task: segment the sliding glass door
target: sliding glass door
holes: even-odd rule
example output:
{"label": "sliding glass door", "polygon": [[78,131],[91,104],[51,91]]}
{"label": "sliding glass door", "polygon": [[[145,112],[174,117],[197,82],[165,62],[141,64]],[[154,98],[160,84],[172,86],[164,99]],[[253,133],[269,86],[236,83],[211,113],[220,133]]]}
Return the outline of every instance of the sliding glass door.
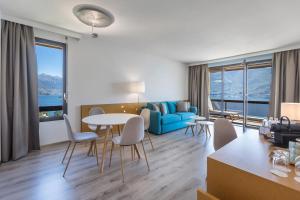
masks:
{"label": "sliding glass door", "polygon": [[271,93],[271,89],[272,67],[271,62],[272,61],[268,60],[263,62],[256,62],[248,63],[247,66],[247,107],[246,126],[256,126],[260,125],[263,118],[268,117],[269,113],[269,104]]}
{"label": "sliding glass door", "polygon": [[212,67],[210,69],[210,98],[213,108],[210,108],[211,118],[214,119],[220,117],[224,117],[229,119],[236,123],[241,124],[244,126],[258,126],[261,122],[263,118],[268,116],[270,95],[271,75],[271,60],[247,62],[246,61],[235,64]]}

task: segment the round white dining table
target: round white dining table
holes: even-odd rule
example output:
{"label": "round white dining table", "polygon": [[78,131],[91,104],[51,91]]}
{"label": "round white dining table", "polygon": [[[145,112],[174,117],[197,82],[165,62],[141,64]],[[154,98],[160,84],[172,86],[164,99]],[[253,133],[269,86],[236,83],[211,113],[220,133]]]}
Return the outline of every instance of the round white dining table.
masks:
{"label": "round white dining table", "polygon": [[131,118],[138,116],[138,115],[126,113],[105,113],[107,114],[103,114],[88,116],[83,118],[82,121],[82,122],[87,124],[89,125],[93,125],[97,126],[97,130],[99,130],[101,126],[106,126],[106,133],[104,137],[104,143],[103,147],[102,156],[100,167],[100,173],[103,173],[104,169],[104,164],[106,155],[107,143],[107,136],[109,135],[111,126],[116,125],[121,125],[126,124],[127,121]]}
{"label": "round white dining table", "polygon": [[88,116],[82,119],[82,123],[83,122],[90,125],[105,126],[115,125],[119,125],[126,124],[126,123],[129,119],[138,115],[126,113],[106,113],[108,114],[103,114]]}

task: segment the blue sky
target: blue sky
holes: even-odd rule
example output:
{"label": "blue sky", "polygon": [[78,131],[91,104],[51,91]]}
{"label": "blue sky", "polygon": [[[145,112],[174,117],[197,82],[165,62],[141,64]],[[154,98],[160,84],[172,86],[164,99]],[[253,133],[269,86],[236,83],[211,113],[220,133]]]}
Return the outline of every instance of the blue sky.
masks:
{"label": "blue sky", "polygon": [[63,77],[63,51],[62,49],[52,48],[36,45],[36,49],[38,68],[38,74],[42,74],[43,73],[55,76]]}

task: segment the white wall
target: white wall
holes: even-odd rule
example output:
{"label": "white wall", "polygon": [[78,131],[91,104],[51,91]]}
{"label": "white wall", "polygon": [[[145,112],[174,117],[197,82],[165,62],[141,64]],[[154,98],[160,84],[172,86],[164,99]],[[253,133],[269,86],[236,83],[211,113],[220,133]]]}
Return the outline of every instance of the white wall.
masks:
{"label": "white wall", "polygon": [[[68,112],[72,124],[75,130],[80,131],[80,105],[85,104],[119,103],[132,102],[137,102],[137,96],[129,93],[123,90],[122,85],[131,81],[145,81],[146,91],[144,95],[140,96],[140,101],[151,101],[178,100],[187,99],[187,68],[181,63],[147,53],[142,51],[136,50],[125,43],[103,38],[101,36],[97,39],[84,37],[79,40],[73,39],[68,39],[68,58],[67,79],[68,101]],[[67,139],[63,121],[56,121],[52,122],[44,122],[40,123],[40,139],[41,145],[63,141]],[[60,41],[64,40],[64,37],[53,36],[37,31],[40,37],[45,37],[48,39],[55,38]]]}

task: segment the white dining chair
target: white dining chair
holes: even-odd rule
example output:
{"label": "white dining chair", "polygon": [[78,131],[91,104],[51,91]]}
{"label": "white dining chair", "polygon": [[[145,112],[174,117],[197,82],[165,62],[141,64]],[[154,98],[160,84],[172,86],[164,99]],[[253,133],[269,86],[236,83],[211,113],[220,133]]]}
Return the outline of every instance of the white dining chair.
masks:
{"label": "white dining chair", "polygon": [[75,148],[78,143],[82,142],[86,142],[90,141],[93,142],[96,148],[95,149],[97,165],[99,164],[98,159],[97,145],[96,140],[98,139],[98,135],[96,133],[92,132],[81,132],[77,133],[73,132],[73,131],[70,124],[68,116],[65,114],[63,115],[67,130],[67,131],[69,142],[68,146],[63,157],[62,162],[63,163],[65,159],[71,145],[73,143],[74,145],[71,151],[71,153],[64,171],[63,176],[64,177],[69,165]]}
{"label": "white dining chair", "polygon": [[119,145],[120,147],[120,160],[121,166],[122,180],[124,184],[124,174],[123,155],[122,156],[123,152],[125,146],[130,146],[134,148],[138,156],[138,158],[141,158],[140,154],[138,150],[137,144],[141,143],[143,150],[148,169],[149,172],[151,170],[150,169],[145,150],[143,142],[144,136],[144,122],[143,117],[139,116],[137,116],[128,120],[123,129],[121,136],[114,137],[112,140],[112,144],[110,153],[110,157],[109,168],[111,165],[112,153],[115,145]]}
{"label": "white dining chair", "polygon": [[147,136],[150,142],[152,148],[154,151],[154,147],[150,136],[149,130],[150,124],[150,109],[145,108],[145,109],[142,110],[140,114],[140,116],[142,116],[144,120],[144,129]]}
{"label": "white dining chair", "polygon": [[[104,114],[106,112],[100,107],[92,107],[89,112],[89,116]],[[89,129],[95,132],[97,130],[97,126],[95,125],[88,125]],[[105,127],[101,127],[101,129],[107,128]]]}
{"label": "white dining chair", "polygon": [[[104,114],[105,114],[105,112],[103,108],[99,107],[92,107],[89,112],[89,116]],[[97,126],[95,125],[88,125],[89,129],[95,132],[96,132],[97,128]],[[107,127],[106,126],[102,126],[101,125],[100,130],[106,130]],[[110,130],[113,138],[113,132],[112,130],[113,126],[110,126]],[[120,136],[120,128],[118,125],[118,131]]]}
{"label": "white dining chair", "polygon": [[237,135],[235,130],[232,124],[229,120],[222,118],[215,120],[214,125],[214,147],[216,151],[228,143],[237,138]]}
{"label": "white dining chair", "polygon": [[[105,114],[105,112],[103,108],[99,107],[92,107],[89,112],[89,116],[104,114]],[[94,144],[92,143],[94,142],[92,142],[89,148],[88,154],[87,154],[88,156],[92,153],[95,152],[95,148],[96,148]],[[89,124],[88,126],[90,130],[91,130],[96,133],[97,133],[97,127],[98,129],[97,125],[91,125]],[[105,130],[108,128],[105,126],[100,126],[99,129],[101,131]],[[111,136],[113,137],[113,133],[112,128],[113,128],[111,125],[109,131],[111,132]],[[93,148],[93,152],[92,151]]]}

